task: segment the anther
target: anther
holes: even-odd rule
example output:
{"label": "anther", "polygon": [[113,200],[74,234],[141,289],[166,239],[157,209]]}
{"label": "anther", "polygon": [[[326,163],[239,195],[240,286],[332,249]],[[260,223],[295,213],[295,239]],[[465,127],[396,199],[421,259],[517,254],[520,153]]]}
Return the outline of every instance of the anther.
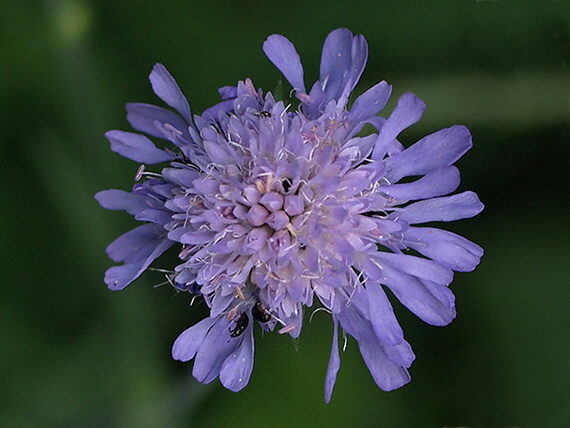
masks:
{"label": "anther", "polygon": [[286,326],[279,330],[278,333],[281,334],[285,334],[290,332],[294,330],[295,330],[296,326],[295,324],[291,324],[291,325]]}
{"label": "anther", "polygon": [[138,169],[135,175],[135,182],[139,182],[142,177],[144,173],[145,169],[145,165],[143,164],[141,164]]}

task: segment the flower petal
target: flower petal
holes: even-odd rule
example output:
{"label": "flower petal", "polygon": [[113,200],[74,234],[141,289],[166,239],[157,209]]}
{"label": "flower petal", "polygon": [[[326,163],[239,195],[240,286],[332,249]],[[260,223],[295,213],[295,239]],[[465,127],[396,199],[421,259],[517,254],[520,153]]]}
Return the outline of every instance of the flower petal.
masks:
{"label": "flower petal", "polygon": [[229,99],[221,102],[203,111],[201,117],[206,119],[209,121],[216,121],[220,115],[220,113],[224,114],[228,114],[234,110],[234,106],[235,102],[234,99]]}
{"label": "flower petal", "polygon": [[428,172],[425,176],[411,183],[402,183],[391,185],[383,186],[378,190],[392,198],[388,201],[393,205],[406,203],[411,200],[425,199],[448,194],[456,190],[460,182],[460,177],[459,170],[454,166],[448,166]]}
{"label": "flower petal", "polygon": [[[441,326],[447,325],[454,319],[456,314],[454,305],[451,305],[447,299],[439,300],[441,293],[436,297],[425,285],[421,280],[409,274],[403,272],[385,263],[383,267],[384,278],[383,282],[394,294],[403,305],[425,322],[432,325]],[[445,287],[443,284],[436,287]]]}
{"label": "flower petal", "polygon": [[335,316],[333,314],[333,336],[332,347],[329,361],[325,381],[325,401],[328,405],[331,399],[338,372],[340,368],[340,358],[338,346],[338,322]]}
{"label": "flower petal", "polygon": [[223,100],[226,100],[237,97],[237,87],[233,86],[225,86],[220,88],[219,87],[218,91],[220,95]]}
{"label": "flower petal", "polygon": [[115,262],[124,261],[128,262],[140,260],[146,257],[149,252],[158,245],[163,236],[163,229],[157,226],[149,224],[144,224],[122,235],[109,245],[106,250],[109,257]]}
{"label": "flower petal", "polygon": [[422,175],[436,169],[451,165],[464,155],[472,146],[472,140],[470,132],[466,127],[459,125],[454,125],[452,127],[440,130],[423,138],[402,152],[393,155],[385,159],[387,170],[386,177],[393,183],[395,183],[404,177],[418,175]]}
{"label": "flower petal", "polygon": [[180,334],[173,344],[172,353],[172,357],[176,360],[186,362],[192,359],[196,354],[208,332],[217,319],[215,318],[208,317],[189,328]]}
{"label": "flower petal", "polygon": [[441,264],[456,271],[468,272],[474,270],[479,263],[484,251],[480,246],[470,241],[463,237],[448,231],[434,228],[426,228],[410,227],[406,232],[404,236],[404,243],[411,248]]}
{"label": "flower petal", "polygon": [[423,280],[428,280],[443,285],[449,285],[453,279],[453,272],[450,268],[443,267],[434,261],[410,255],[402,254],[396,254],[385,252],[380,252],[376,254],[376,258],[382,261],[382,266],[389,264],[393,267],[401,271]]}
{"label": "flower petal", "polygon": [[337,29],[329,34],[326,39],[323,48],[320,69],[320,83],[325,95],[324,104],[327,104],[331,100],[338,100],[343,94],[346,98],[356,85],[366,64],[368,53],[368,47],[366,41],[362,35],[353,36],[351,32],[347,29]]}
{"label": "flower petal", "polygon": [[142,135],[122,131],[114,130],[106,133],[105,135],[111,144],[111,150],[125,157],[140,163],[153,164],[168,161],[176,159],[174,154],[157,148],[151,140]]}
{"label": "flower petal", "polygon": [[266,55],[270,60],[281,72],[294,89],[302,93],[306,92],[303,79],[303,68],[298,54],[293,44],[284,36],[275,34],[268,37],[263,45],[263,49]]}
{"label": "flower petal", "polygon": [[[347,141],[339,153],[338,157],[348,157],[355,165],[365,160],[370,155],[376,140],[376,135],[372,134],[365,137],[354,137]],[[366,168],[362,168],[356,169],[361,173],[368,174],[368,179],[370,182],[370,172]]]}
{"label": "flower petal", "polygon": [[368,45],[365,38],[361,35],[357,35],[352,39],[351,62],[351,66],[349,72],[349,78],[343,92],[343,96],[348,97],[358,82],[366,65],[368,57]]}
{"label": "flower petal", "polygon": [[228,356],[223,363],[219,374],[220,380],[223,386],[233,392],[238,392],[244,388],[248,383],[253,369],[254,357],[254,349],[253,326],[251,322],[243,334],[243,339],[237,350]]}
{"label": "flower petal", "polygon": [[225,315],[221,315],[209,331],[196,355],[192,375],[199,381],[206,384],[218,377],[223,363],[228,356],[235,351],[239,343],[238,338],[231,338],[229,332],[230,324]]}
{"label": "flower petal", "polygon": [[447,222],[466,218],[470,218],[476,215],[482,211],[484,206],[474,192],[467,191],[462,193],[450,196],[429,199],[411,204],[401,210],[391,213],[389,217],[406,221],[411,224],[424,223],[434,221],[443,221]]}
{"label": "flower petal", "polygon": [[160,138],[165,138],[171,141],[175,144],[179,144],[178,138],[174,138],[173,132],[179,132],[185,139],[190,140],[190,136],[187,131],[188,125],[179,115],[169,110],[157,106],[141,103],[129,103],[126,107],[128,113],[127,119],[133,128],[152,136]]}
{"label": "flower petal", "polygon": [[336,94],[340,94],[339,88],[345,75],[347,69],[350,65],[353,34],[347,29],[337,29],[330,33],[327,37],[324,43],[322,53],[320,67],[320,80],[321,86],[325,94],[332,94],[332,96],[328,96],[327,100],[333,99]]}
{"label": "flower petal", "polygon": [[187,100],[180,89],[175,80],[162,64],[157,63],[154,67],[149,77],[154,93],[159,97],[167,104],[177,110],[188,123],[192,123],[191,118],[191,112]]}
{"label": "flower petal", "polygon": [[349,123],[354,124],[358,123],[378,114],[385,106],[390,96],[392,87],[386,83],[388,82],[382,81],[365,92],[356,99],[349,113]]}
{"label": "flower petal", "polygon": [[108,269],[105,274],[105,283],[108,285],[109,289],[116,291],[124,288],[140,276],[154,260],[164,253],[173,243],[167,240],[159,242],[155,247],[147,246],[144,252],[136,252],[137,259],[126,263],[122,266],[115,266]]}
{"label": "flower petal", "polygon": [[369,321],[358,315],[356,309],[351,306],[342,305],[342,309],[339,314],[339,319],[344,330],[355,338],[358,342],[361,354],[373,378],[378,386],[385,391],[390,391],[398,388],[410,381],[410,375],[405,367],[410,365],[414,357],[409,345],[399,346],[392,351],[394,359],[404,362],[405,366],[397,363],[390,359],[385,351],[383,346],[374,333],[372,326]]}
{"label": "flower petal", "polygon": [[366,282],[366,290],[370,309],[369,310],[370,319],[376,335],[381,342],[390,345],[396,345],[400,343],[404,340],[404,336],[403,331],[396,318],[392,307],[382,287],[374,281],[370,280]]}
{"label": "flower petal", "polygon": [[188,168],[184,169],[180,168],[163,168],[162,173],[163,177],[176,184],[189,188],[193,187],[193,181],[200,178],[200,173],[193,169]]}
{"label": "flower petal", "polygon": [[96,194],[95,197],[102,207],[111,210],[122,210],[127,211],[130,215],[135,215],[141,211],[146,209],[149,207],[146,201],[145,197],[121,190],[115,189],[111,189],[109,190],[101,191]]}
{"label": "flower petal", "polygon": [[414,354],[410,344],[404,340],[399,344],[392,346],[387,345],[382,343],[382,347],[386,355],[395,365],[406,368],[410,367],[415,359],[415,354]]}
{"label": "flower petal", "polygon": [[213,163],[218,165],[235,164],[235,159],[231,155],[226,148],[216,142],[208,141],[204,141],[204,148]]}
{"label": "flower petal", "polygon": [[394,110],[381,128],[378,137],[377,144],[372,155],[372,160],[379,160],[383,158],[385,154],[391,152],[390,148],[392,147],[394,141],[403,130],[418,122],[423,114],[426,104],[412,93],[406,93],[400,97]]}
{"label": "flower petal", "polygon": [[142,211],[135,215],[135,219],[138,221],[144,221],[164,225],[172,220],[172,213],[168,211],[161,209],[154,209],[150,208]]}

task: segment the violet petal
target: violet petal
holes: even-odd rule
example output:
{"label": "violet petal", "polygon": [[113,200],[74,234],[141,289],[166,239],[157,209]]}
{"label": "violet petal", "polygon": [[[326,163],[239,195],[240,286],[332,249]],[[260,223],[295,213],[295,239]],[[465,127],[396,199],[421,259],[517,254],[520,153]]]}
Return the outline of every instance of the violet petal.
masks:
{"label": "violet petal", "polygon": [[476,215],[482,211],[484,207],[476,194],[470,190],[462,193],[450,196],[429,199],[413,203],[401,210],[390,214],[390,218],[396,218],[406,221],[411,224],[424,223],[434,221],[443,221],[447,222],[466,218],[470,218]]}
{"label": "violet petal", "polygon": [[176,360],[186,362],[192,359],[196,354],[208,332],[216,320],[215,318],[208,317],[182,332],[174,342],[172,350],[172,357]]}
{"label": "violet petal", "polygon": [[[454,305],[450,305],[448,301],[441,301],[417,278],[394,268],[389,265],[384,265],[383,268],[385,285],[389,288],[403,305],[425,322],[432,325],[441,326],[447,325],[454,319],[456,314]],[[437,287],[445,287],[443,284]]]}
{"label": "violet petal", "polygon": [[446,195],[456,190],[460,182],[459,170],[454,166],[448,166],[428,172],[425,176],[413,182],[382,186],[381,192],[388,195],[394,200],[389,201],[394,204],[402,204],[412,200],[425,199],[439,196]]}
{"label": "violet petal", "polygon": [[388,82],[382,81],[365,92],[356,99],[349,112],[349,122],[352,124],[360,122],[367,119],[372,116],[376,116],[385,106],[390,96],[392,87],[386,83]]}
{"label": "violet petal", "polygon": [[[153,250],[143,258],[138,258],[135,261],[129,262],[122,266],[115,266],[108,269],[105,274],[105,282],[111,290],[121,290],[124,288],[136,279],[149,267],[152,262],[166,251],[173,243],[167,240],[161,242],[153,249],[150,247],[146,248],[146,251]],[[142,253],[136,255],[140,257]]]}
{"label": "violet petal", "polygon": [[302,93],[306,92],[303,79],[303,68],[298,54],[293,44],[288,39],[283,36],[274,34],[268,37],[262,46],[265,53],[270,60],[281,72],[294,89]]}
{"label": "violet petal", "polygon": [[464,155],[472,146],[472,141],[470,132],[466,127],[458,125],[453,126],[433,133],[423,138],[405,150],[385,159],[388,172],[386,176],[393,184],[404,177],[425,174],[432,170],[451,165]]}
{"label": "violet petal", "polygon": [[382,342],[388,345],[396,345],[400,343],[404,340],[404,336],[403,331],[396,318],[390,302],[381,286],[373,281],[367,281],[366,285],[366,289],[368,300],[370,307],[370,319],[376,335]]}
{"label": "violet petal", "polygon": [[456,234],[442,229],[418,227],[411,227],[406,231],[404,240],[405,244],[411,248],[441,264],[456,271],[466,272],[474,270],[479,263],[484,251],[480,246]]}
{"label": "violet petal", "polygon": [[149,77],[153,90],[157,96],[161,98],[168,105],[176,109],[187,122],[191,124],[191,113],[189,105],[186,99],[175,80],[163,65],[158,62],[154,67]]}
{"label": "violet petal", "polygon": [[333,314],[333,336],[331,352],[327,369],[325,380],[325,402],[329,403],[331,399],[338,372],[340,368],[340,358],[338,344],[338,322]]}
{"label": "violet petal", "polygon": [[129,214],[134,215],[143,210],[148,208],[145,197],[121,190],[115,189],[106,190],[98,192],[95,196],[96,199],[102,207],[111,210],[126,210]]}
{"label": "violet petal", "polygon": [[222,364],[219,376],[223,386],[233,392],[238,392],[244,388],[248,383],[253,369],[254,357],[253,323],[250,323],[246,330],[241,337],[243,338],[237,350],[229,355]]}
{"label": "violet petal", "polygon": [[153,164],[174,160],[175,156],[174,154],[157,148],[151,140],[142,135],[122,131],[114,130],[106,133],[105,135],[111,144],[111,150],[125,157],[140,163]]}

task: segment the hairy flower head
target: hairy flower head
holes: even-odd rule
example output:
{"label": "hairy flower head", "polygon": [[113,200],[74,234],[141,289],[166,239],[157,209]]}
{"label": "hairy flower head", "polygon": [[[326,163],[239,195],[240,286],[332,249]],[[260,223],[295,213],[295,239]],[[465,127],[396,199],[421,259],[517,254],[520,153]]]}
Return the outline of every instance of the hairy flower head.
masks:
{"label": "hairy flower head", "polygon": [[[300,336],[305,307],[325,307],[333,319],[333,345],[325,382],[325,400],[329,402],[340,365],[338,345],[338,325],[358,342],[362,356],[378,386],[386,391],[398,388],[409,381],[408,369],[415,357],[393,312],[386,289],[419,318],[432,325],[445,326],[455,317],[454,296],[448,287],[455,271],[473,271],[484,252],[479,246],[451,232],[420,224],[472,217],[484,209],[475,192],[452,194],[460,183],[459,171],[453,164],[472,147],[471,136],[467,128],[458,125],[435,132],[405,149],[397,138],[400,132],[419,121],[426,105],[414,95],[405,93],[387,118],[380,117],[392,90],[384,80],[363,93],[348,107],[349,98],[365,66],[368,52],[365,39],[341,28],[328,35],[322,52],[320,78],[307,92],[300,59],[292,43],[283,36],[271,35],[264,44],[264,51],[292,86],[300,105],[296,110],[255,88],[249,79],[219,90],[222,102],[193,117],[188,103],[172,76],[158,63],[149,77],[154,91],[173,110],[145,104],[127,104],[128,120],[135,130],[174,144],[173,149],[160,149],[145,135],[113,130],[106,134],[114,151],[144,165],[170,162],[160,173],[147,174],[141,166],[133,191],[107,190],[95,195],[104,208],[127,211],[144,224],[113,241],[106,251],[113,260],[125,264],[109,268],[104,278],[110,289],[120,290],[132,282],[172,245],[178,246],[180,262],[169,278],[177,288],[202,296],[210,310],[210,316],[183,332],[173,344],[173,358],[184,361],[194,359],[193,376],[206,384],[218,377],[225,387],[236,392],[247,386],[253,367],[254,325],[294,337]],[[376,131],[363,136],[363,126],[370,125]]]}

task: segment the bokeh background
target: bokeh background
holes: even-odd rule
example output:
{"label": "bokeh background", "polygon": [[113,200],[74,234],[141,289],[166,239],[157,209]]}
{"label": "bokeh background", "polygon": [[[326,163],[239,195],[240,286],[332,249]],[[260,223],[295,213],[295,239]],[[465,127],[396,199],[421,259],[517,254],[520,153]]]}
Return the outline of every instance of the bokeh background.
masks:
{"label": "bokeh background", "polygon": [[[570,427],[569,205],[570,113],[570,3],[564,0],[526,1],[439,0],[435,1],[239,1],[1,0],[0,5],[0,427],[239,427],[244,426],[295,427],[454,427]],[[462,190],[475,189],[487,207],[479,217],[446,226],[485,247],[486,253],[475,273],[457,275],[452,287],[457,297],[458,318],[447,328],[429,327],[396,304],[397,314],[417,356],[410,384],[389,394],[377,389],[360,356],[356,342],[349,338],[331,404],[324,405],[323,388],[333,328],[327,314],[317,312],[296,343],[287,337],[256,331],[256,362],[249,386],[237,395],[223,389],[217,380],[205,387],[191,377],[192,364],[172,361],[169,348],[178,334],[207,314],[203,303],[190,307],[190,295],[175,293],[159,272],[150,272],[121,292],[109,292],[103,282],[104,270],[113,264],[105,255],[105,246],[136,224],[128,214],[102,210],[92,196],[99,190],[113,188],[130,189],[138,165],[112,153],[103,133],[111,129],[129,130],[123,105],[131,101],[159,103],[146,79],[155,61],[165,64],[186,94],[194,112],[200,112],[218,101],[217,88],[250,76],[257,86],[271,91],[282,77],[262,53],[262,43],[271,33],[282,33],[295,43],[303,61],[307,83],[317,79],[321,46],[328,32],[341,26],[366,36],[370,49],[369,61],[357,93],[384,79],[393,85],[393,99],[411,90],[428,104],[423,121],[401,134],[405,145],[433,131],[459,122],[470,127],[475,147],[458,163],[462,173]],[[176,254],[166,254],[154,266],[172,268]]]}

